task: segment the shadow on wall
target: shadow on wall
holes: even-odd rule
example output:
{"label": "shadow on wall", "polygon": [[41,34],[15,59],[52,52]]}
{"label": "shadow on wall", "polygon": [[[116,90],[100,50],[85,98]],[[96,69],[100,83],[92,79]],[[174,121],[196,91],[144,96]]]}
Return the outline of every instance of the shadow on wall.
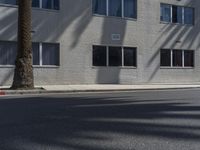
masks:
{"label": "shadow on wall", "polygon": [[[91,5],[90,0],[88,0],[83,3],[82,4],[82,0],[76,0],[76,2],[73,1],[75,0],[68,0],[67,2],[65,1],[60,1],[61,5],[60,3],[61,8],[58,12],[52,11],[43,11],[45,10],[37,11],[39,10],[34,11],[33,22],[33,26],[36,33],[33,37],[33,41],[35,39],[39,39],[45,41],[50,41],[54,42],[58,40],[62,37],[64,33],[69,33],[67,34],[72,35],[70,43],[71,50],[72,49],[76,46],[79,41],[79,39],[84,31],[86,29],[92,18],[91,13]],[[68,30],[70,26],[74,26],[72,27],[69,32]]]}
{"label": "shadow on wall", "polygon": [[[58,12],[49,10],[49,11],[37,9],[33,8],[32,24],[34,33],[32,37],[33,42],[43,41],[46,42],[52,42],[59,41],[61,37],[64,38],[70,39],[69,44],[70,50],[73,50],[78,44],[83,33],[87,28],[93,17],[92,14],[92,9],[91,0],[88,0],[83,3],[82,0],[76,0],[76,4],[73,0],[66,1],[62,0],[60,4],[61,8]],[[123,42],[126,29],[126,20],[115,18],[103,18],[102,16],[103,20],[101,38],[100,43],[108,45],[113,42],[113,46],[119,46],[123,45]],[[2,15],[0,29],[0,34],[1,40],[11,40],[9,41],[17,40],[17,8],[0,7],[0,12],[6,15]],[[120,83],[120,67],[114,67],[111,69],[108,68],[104,70],[100,69],[97,72],[96,83]],[[1,78],[0,81],[1,85],[9,83],[13,74],[13,67],[4,78]],[[121,41],[111,41],[111,34],[120,34]],[[52,79],[51,77],[45,76],[45,80],[49,83],[51,83]]]}
{"label": "shadow on wall", "polygon": [[[17,17],[17,12],[16,8],[9,9],[6,7],[1,7],[0,10],[0,15],[1,13],[0,20],[0,40],[3,41],[6,39],[6,41],[11,41],[16,40],[17,36]],[[14,68],[1,68],[1,71],[0,86],[7,84],[11,79],[13,75],[14,70],[12,69]],[[6,60],[8,56],[8,53],[0,53],[1,57],[0,55],[1,62],[5,62],[5,58]]]}
{"label": "shadow on wall", "polygon": [[98,84],[120,84],[120,74],[121,68],[117,67],[111,67],[107,68],[101,67],[103,68],[98,68],[97,72],[97,76],[96,81]]}
{"label": "shadow on wall", "polygon": [[[68,2],[62,0],[60,4],[61,8],[59,12],[48,10],[37,9],[33,8],[32,24],[34,33],[33,36],[32,40],[38,42],[38,41],[51,42],[59,41],[59,40],[67,31],[68,35],[73,35],[73,36],[69,38],[71,39],[70,44],[70,48],[71,50],[75,48],[82,34],[87,27],[90,22],[92,18],[91,11],[91,5],[90,0],[88,0],[83,3],[82,4],[82,0],[76,0],[76,4],[73,0],[68,0]],[[0,12],[3,12],[0,14],[4,14],[0,17],[1,22],[0,27],[0,40],[11,40],[9,41],[17,40],[17,8],[13,7],[0,7]],[[0,81],[1,85],[8,84],[10,81],[13,74],[13,67],[8,73],[7,75],[0,79]],[[53,79],[47,76],[44,78],[48,81],[50,81]],[[68,30],[69,26],[73,26],[69,32]],[[0,56],[4,58],[6,56]],[[65,9],[65,8],[69,8],[70,9]],[[75,5],[78,4],[80,5]],[[6,69],[1,69],[4,70]]]}
{"label": "shadow on wall", "polygon": [[[32,20],[33,24],[33,30],[37,32],[33,36],[33,41],[37,40],[38,41],[54,42],[59,40],[63,35],[63,33],[67,34],[66,36],[74,35],[70,39],[69,44],[72,51],[75,48],[80,40],[80,38],[90,23],[92,19],[91,1],[88,0],[83,3],[82,0],[76,0],[76,4],[73,0],[68,0],[67,4],[64,0],[61,3],[61,9],[58,13],[54,11],[36,10],[33,9],[34,15]],[[188,50],[199,38],[199,34],[200,22],[200,18],[195,20],[195,25],[192,30],[190,27],[185,26],[179,27],[181,26],[167,25],[162,30],[160,36],[156,42],[154,43],[152,47],[157,47],[157,51],[149,60],[146,67],[152,66],[154,61],[159,55],[160,48],[164,47],[174,41],[180,40],[184,37],[181,44],[185,43],[190,39],[192,39],[188,46]],[[121,46],[124,42],[124,38],[126,31],[127,24],[126,20],[109,17],[110,18],[103,18],[101,41],[100,40],[101,44],[109,45],[111,42],[115,47],[116,45]],[[0,40],[16,40],[17,36],[17,8],[0,7],[0,11],[3,14],[0,18],[1,22],[0,27]],[[117,67],[109,68],[101,69],[97,70],[96,83],[104,83],[108,81],[108,75],[111,82],[114,83],[120,83],[120,73],[121,69]],[[13,73],[13,69],[9,70],[7,75],[0,79],[1,84],[7,83],[10,79]],[[121,34],[121,41],[111,41],[111,34]],[[153,72],[149,78],[149,82],[153,79],[159,69],[159,66],[155,66]],[[186,5],[191,5],[200,6],[200,2],[196,0],[189,3]],[[52,79],[46,75],[45,77],[47,81],[51,81]],[[164,36],[166,40],[163,42],[158,40],[163,38]],[[171,49],[175,46],[176,43],[173,43]],[[196,14],[200,14],[197,11]],[[173,34],[176,33],[176,36]],[[200,47],[200,44],[197,46]],[[70,9],[63,9],[68,8]]]}
{"label": "shadow on wall", "polygon": [[[103,20],[102,30],[101,41],[102,46],[103,45],[110,46],[119,46],[121,47],[123,45],[126,32],[127,24],[127,20],[113,17],[114,18],[108,17]],[[120,84],[120,77],[121,67],[115,67],[107,66],[109,67],[102,68],[98,68],[96,82],[100,84],[104,83],[113,84]],[[120,36],[120,40],[118,41],[114,41],[112,38],[112,34],[119,34]]]}
{"label": "shadow on wall", "polygon": [[[134,139],[133,138],[144,137],[151,139],[171,140],[176,142],[185,141],[184,143],[190,145],[191,141],[194,144],[199,142],[200,134],[199,132],[200,128],[198,125],[200,116],[199,114],[200,106],[195,104],[190,101],[190,96],[183,93],[179,95],[183,99],[177,99],[171,95],[167,95],[173,99],[158,98],[157,92],[154,96],[147,99],[135,98],[131,96],[119,96],[109,95],[101,97],[70,97],[66,98],[56,97],[38,97],[32,98],[12,99],[2,98],[0,101],[0,149],[5,150],[33,150],[55,149],[62,150],[66,149],[83,150],[107,150],[126,149],[122,147],[126,145],[126,138]],[[186,124],[193,121],[197,124]],[[125,142],[123,139],[125,135]]]}
{"label": "shadow on wall", "polygon": [[[167,24],[162,26],[164,27],[159,30],[160,34],[155,42],[152,46],[151,49],[157,49],[156,51],[150,58],[147,62],[146,66],[144,67],[149,68],[154,68],[154,69],[148,78],[148,82],[150,82],[153,80],[160,68],[160,63],[157,58],[159,58],[160,53],[160,49],[165,48],[169,48],[174,49],[172,48],[181,47],[190,50],[195,48],[195,50],[196,50],[200,49],[200,25],[199,10],[197,9],[195,9],[195,25],[193,26],[185,25],[181,25]],[[192,0],[185,4],[185,6],[195,6],[196,8],[200,8],[200,2],[197,0],[192,1]],[[156,64],[155,66],[155,62],[159,62]],[[181,42],[176,42],[176,41],[180,41]],[[198,45],[196,44],[199,43]],[[163,41],[164,39],[164,43]]]}
{"label": "shadow on wall", "polygon": [[[63,41],[67,42],[64,44],[68,47],[67,48],[63,47],[64,48],[62,49],[68,51],[71,55],[70,51],[77,50],[77,51],[73,53],[73,55],[77,53],[81,49],[77,49],[79,42],[82,38],[84,32],[88,27],[88,26],[92,20],[91,0],[85,0],[83,4],[83,0],[67,0],[69,1],[62,0],[61,3],[61,8],[58,13],[56,12],[44,12],[35,11],[35,16],[33,19],[34,30],[38,32],[33,36],[33,40],[37,40],[50,42],[61,41],[61,44]],[[38,78],[42,78],[43,82],[50,84],[56,84],[54,83],[62,80],[63,81],[67,81],[64,83],[69,83],[73,84],[75,82],[76,84],[80,78],[78,80],[74,81],[70,81],[69,79],[73,78],[73,80],[74,80],[75,77],[73,77],[73,72],[75,72],[75,75],[83,73],[82,74],[82,76],[84,76],[84,72],[79,72],[77,68],[81,67],[82,66],[72,67],[69,65],[67,69],[68,71],[67,75],[64,75],[63,71],[62,69],[58,69],[54,72],[56,77],[52,81],[52,76],[46,76],[46,74],[39,74]],[[69,61],[72,60],[69,55],[67,56],[63,55],[64,52],[61,52],[60,57],[61,64],[72,64],[74,63]],[[81,63],[84,58],[79,56]],[[60,67],[62,67],[66,68],[67,67],[63,65]],[[60,84],[64,84],[63,82],[59,82]],[[68,79],[64,79],[68,77],[70,78]],[[80,55],[84,56],[84,54]]]}

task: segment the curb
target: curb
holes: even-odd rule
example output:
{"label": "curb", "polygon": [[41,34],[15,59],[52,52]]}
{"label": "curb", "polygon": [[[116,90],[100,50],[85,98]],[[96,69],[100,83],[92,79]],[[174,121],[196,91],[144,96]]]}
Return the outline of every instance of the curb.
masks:
{"label": "curb", "polygon": [[5,91],[0,90],[0,96],[2,96],[6,95]]}
{"label": "curb", "polygon": [[173,90],[178,89],[176,90],[193,89],[197,89],[200,87],[170,87],[164,88],[164,87],[162,88],[143,88],[127,89],[93,89],[79,90],[73,89],[75,90],[44,90],[46,89],[40,90],[0,90],[0,96],[18,95],[26,95],[43,94],[54,94],[59,93],[57,94],[72,93],[82,93],[99,92],[130,92],[148,91],[153,91],[160,90],[158,91],[167,90]]}

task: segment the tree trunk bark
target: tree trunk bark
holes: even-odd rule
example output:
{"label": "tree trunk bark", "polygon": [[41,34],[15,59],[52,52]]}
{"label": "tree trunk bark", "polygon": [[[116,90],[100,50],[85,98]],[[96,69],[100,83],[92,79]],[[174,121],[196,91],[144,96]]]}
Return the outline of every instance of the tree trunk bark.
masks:
{"label": "tree trunk bark", "polygon": [[31,24],[32,0],[18,0],[18,7],[19,5],[18,12],[18,44],[17,57],[15,63],[15,70],[14,74],[13,83],[11,87],[11,89],[30,89],[34,88],[33,70],[32,63],[32,48],[31,29]]}

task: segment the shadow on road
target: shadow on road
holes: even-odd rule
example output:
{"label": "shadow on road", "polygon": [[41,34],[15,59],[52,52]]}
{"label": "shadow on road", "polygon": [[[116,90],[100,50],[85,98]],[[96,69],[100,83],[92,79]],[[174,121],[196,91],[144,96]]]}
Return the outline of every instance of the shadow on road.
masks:
{"label": "shadow on road", "polygon": [[106,147],[100,146],[96,147],[91,143],[97,143],[100,145],[107,142],[112,143],[113,139],[121,135],[132,136],[140,136],[171,139],[193,141],[199,141],[200,137],[200,133],[198,132],[200,129],[199,123],[187,125],[186,122],[199,121],[200,117],[200,104],[195,104],[191,94],[184,99],[184,91],[182,97],[183,98],[177,100],[176,96],[167,98],[163,98],[168,95],[159,96],[155,95],[146,99],[142,99],[140,93],[136,96],[132,95],[126,96],[113,95],[97,96],[93,95],[87,96],[73,96],[67,97],[59,96],[55,96],[20,98],[0,98],[0,149],[5,150],[18,150],[39,149],[66,149],[89,150],[102,150],[106,149],[113,150],[117,147]]}

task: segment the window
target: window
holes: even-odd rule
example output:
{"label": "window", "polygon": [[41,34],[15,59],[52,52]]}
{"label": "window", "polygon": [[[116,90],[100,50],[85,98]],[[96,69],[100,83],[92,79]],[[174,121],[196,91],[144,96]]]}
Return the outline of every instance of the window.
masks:
{"label": "window", "polygon": [[182,7],[176,6],[172,6],[172,22],[175,23],[182,23]]}
{"label": "window", "polygon": [[32,7],[40,7],[40,0],[32,0]]}
{"label": "window", "polygon": [[109,0],[109,16],[113,16],[122,17],[122,3],[121,2],[123,1],[119,0]]}
{"label": "window", "polygon": [[137,64],[136,59],[136,48],[132,48],[126,47],[124,49],[124,66],[136,66],[136,62]]}
{"label": "window", "polygon": [[33,43],[32,45],[33,59],[33,65],[40,65],[40,56],[39,52],[40,48],[40,44],[38,43]]}
{"label": "window", "polygon": [[[41,65],[39,66],[46,65],[54,65],[58,66],[59,64],[59,44],[40,43],[34,43],[36,42],[32,43],[33,61],[33,65]],[[11,41],[0,41],[0,65],[15,65],[15,61],[17,53],[17,42]]]}
{"label": "window", "polygon": [[160,59],[161,63],[161,66],[171,66],[171,51],[167,49],[162,49],[161,52],[161,61]]}
{"label": "window", "polygon": [[59,44],[43,43],[42,46],[42,65],[51,65],[58,66],[59,64]]}
{"label": "window", "polygon": [[135,0],[124,0],[124,17],[131,18],[136,18],[137,16],[136,17],[137,11],[137,1]]}
{"label": "window", "polygon": [[14,65],[15,63],[16,56],[17,52],[17,43],[15,42],[1,41],[0,44],[0,65]]}
{"label": "window", "polygon": [[[59,0],[32,0],[32,7],[43,8],[47,9],[51,9],[58,10],[59,8]],[[0,3],[3,4],[17,5],[17,0],[0,0]]]}
{"label": "window", "polygon": [[59,0],[42,0],[42,8],[49,9],[53,9],[58,10],[59,8]]}
{"label": "window", "polygon": [[180,50],[173,50],[173,66],[176,67],[181,67],[183,65],[182,62],[182,51]]}
{"label": "window", "polygon": [[16,5],[16,3],[17,5],[16,0],[0,0],[0,3],[5,4]]}
{"label": "window", "polygon": [[185,8],[184,11],[184,23],[187,24],[194,24],[194,9],[192,8]]}
{"label": "window", "polygon": [[106,15],[106,0],[93,0],[93,13],[96,14],[102,15]]}
{"label": "window", "polygon": [[193,51],[185,50],[184,53],[184,66],[187,67],[194,67],[194,52]]}
{"label": "window", "polygon": [[171,6],[167,4],[161,4],[161,19],[160,17],[161,21],[167,22],[171,22]]}
{"label": "window", "polygon": [[93,66],[106,66],[106,47],[104,46],[93,46]]}
{"label": "window", "polygon": [[109,66],[122,66],[122,52],[121,47],[109,47]]}
{"label": "window", "polygon": [[93,66],[120,66],[125,67],[123,66],[132,67],[136,67],[137,61],[137,57],[136,48],[130,47],[117,47],[109,46],[111,47],[101,46],[93,46]]}
{"label": "window", "polygon": [[160,55],[160,66],[167,67],[194,67],[194,51],[190,50],[174,50],[166,49],[162,49]]}
{"label": "window", "polygon": [[112,16],[126,18],[137,18],[137,0],[92,0],[93,10],[93,14],[96,14],[108,16]]}
{"label": "window", "polygon": [[194,8],[185,7],[172,5],[166,4],[161,4],[161,9],[160,9],[161,11],[160,20],[164,22],[174,23],[185,24],[193,25],[194,23]]}

